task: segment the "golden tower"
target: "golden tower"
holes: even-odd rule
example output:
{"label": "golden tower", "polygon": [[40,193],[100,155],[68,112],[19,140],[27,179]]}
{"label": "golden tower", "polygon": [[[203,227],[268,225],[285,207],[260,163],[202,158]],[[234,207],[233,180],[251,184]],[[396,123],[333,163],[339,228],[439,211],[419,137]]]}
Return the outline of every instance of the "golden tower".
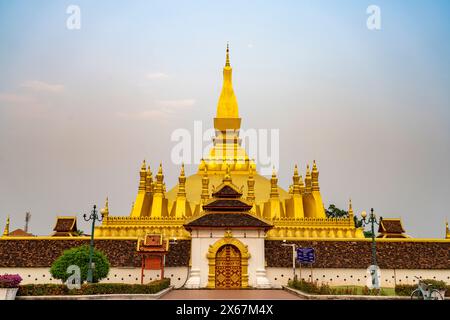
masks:
{"label": "golden tower", "polygon": [[275,226],[267,234],[267,239],[294,239],[364,238],[362,228],[355,228],[353,216],[337,219],[327,219],[320,191],[318,167],[315,160],[311,169],[307,164],[304,182],[295,165],[290,193],[279,186],[277,174],[274,169],[271,179],[258,175],[255,162],[249,158],[246,152],[241,146],[239,135],[241,120],[236,96],[233,88],[229,46],[227,44],[225,63],[223,70],[223,83],[214,120],[215,135],[212,147],[208,155],[201,161],[195,174],[187,176],[183,164],[179,175],[178,184],[166,192],[163,172],[161,163],[154,181],[150,169],[144,160],[139,172],[139,182],[137,196],[129,216],[108,216],[95,231],[97,237],[141,237],[147,233],[160,233],[164,236],[182,239],[189,239],[190,235],[182,226],[189,220],[203,213],[203,206],[210,198],[215,186],[221,185],[223,181],[231,178],[234,184],[241,186],[244,197],[253,205],[250,213],[267,219]]}

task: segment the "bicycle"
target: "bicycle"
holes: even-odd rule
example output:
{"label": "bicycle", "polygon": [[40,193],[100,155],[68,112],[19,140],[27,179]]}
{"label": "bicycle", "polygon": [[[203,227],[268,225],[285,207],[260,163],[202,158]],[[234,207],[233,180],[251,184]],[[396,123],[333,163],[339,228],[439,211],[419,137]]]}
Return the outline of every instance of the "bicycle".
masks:
{"label": "bicycle", "polygon": [[414,300],[444,300],[439,290],[435,289],[432,289],[432,285],[426,283],[419,278],[415,277],[419,280],[418,284],[418,288],[413,291],[411,295],[411,299]]}

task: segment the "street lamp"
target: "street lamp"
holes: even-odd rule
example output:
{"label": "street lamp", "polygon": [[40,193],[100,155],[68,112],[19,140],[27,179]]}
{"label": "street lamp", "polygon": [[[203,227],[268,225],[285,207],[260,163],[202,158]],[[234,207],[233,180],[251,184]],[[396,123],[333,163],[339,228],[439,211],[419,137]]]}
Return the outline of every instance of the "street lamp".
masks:
{"label": "street lamp", "polygon": [[92,284],[93,280],[93,270],[94,266],[92,261],[93,259],[94,242],[94,238],[95,222],[98,221],[102,221],[103,213],[103,209],[102,212],[102,217],[101,217],[97,214],[96,205],[94,205],[90,215],[88,217],[85,213],[83,216],[84,220],[88,222],[88,221],[92,221],[91,235],[90,244],[89,261],[87,277],[87,282]]}
{"label": "street lamp", "polygon": [[294,282],[297,278],[296,271],[296,252],[297,246],[295,243],[291,244],[286,243],[286,240],[283,240],[282,246],[288,247],[292,247],[292,258],[293,274],[294,276],[293,278]]}
{"label": "street lamp", "polygon": [[364,210],[361,214],[363,227],[369,224],[370,224],[371,228],[372,248],[372,265],[370,271],[372,278],[372,285],[378,289],[379,288],[379,284],[377,280],[377,270],[378,268],[376,256],[376,250],[375,231],[375,227],[374,229],[375,224],[380,224],[382,220],[382,216],[378,220],[378,222],[373,210],[375,209],[371,208],[371,212],[369,216],[367,218],[367,214]]}

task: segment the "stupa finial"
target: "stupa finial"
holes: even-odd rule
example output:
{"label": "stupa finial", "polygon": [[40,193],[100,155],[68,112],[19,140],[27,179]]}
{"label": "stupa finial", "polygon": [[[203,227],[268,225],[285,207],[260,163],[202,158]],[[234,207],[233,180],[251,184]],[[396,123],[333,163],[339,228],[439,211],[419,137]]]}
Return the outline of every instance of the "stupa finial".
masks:
{"label": "stupa finial", "polygon": [[5,227],[3,234],[3,236],[8,236],[10,232],[9,231],[10,221],[10,217],[8,214]]}
{"label": "stupa finial", "polygon": [[229,43],[227,42],[226,57],[226,62],[225,66],[227,67],[230,67],[230,63],[229,52]]}

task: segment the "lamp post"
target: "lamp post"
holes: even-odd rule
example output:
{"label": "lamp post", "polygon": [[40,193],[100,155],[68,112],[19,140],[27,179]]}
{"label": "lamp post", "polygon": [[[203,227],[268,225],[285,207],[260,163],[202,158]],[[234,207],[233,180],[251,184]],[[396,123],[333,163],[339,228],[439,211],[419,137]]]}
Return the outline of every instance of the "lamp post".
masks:
{"label": "lamp post", "polygon": [[292,258],[293,276],[294,274],[293,280],[295,281],[297,277],[296,274],[296,252],[297,246],[294,242],[294,244],[290,244],[286,243],[286,240],[283,240],[282,246],[288,247],[292,247]]}
{"label": "lamp post", "polygon": [[372,208],[371,207],[371,212],[369,216],[367,218],[367,214],[364,210],[361,214],[363,227],[370,224],[371,228],[372,248],[372,264],[370,272],[372,277],[372,285],[378,289],[379,288],[379,284],[377,281],[377,270],[378,268],[376,254],[375,228],[375,224],[379,224],[381,222],[382,218],[381,216],[377,221],[377,219],[374,213],[374,209]]}
{"label": "lamp post", "polygon": [[98,221],[102,221],[102,217],[99,216],[97,212],[96,205],[94,205],[90,215],[88,217],[85,213],[83,216],[84,220],[88,222],[88,221],[92,221],[91,235],[90,244],[89,261],[87,277],[87,282],[92,284],[93,280],[93,261],[92,263],[93,258],[94,244],[94,240],[95,222]]}

